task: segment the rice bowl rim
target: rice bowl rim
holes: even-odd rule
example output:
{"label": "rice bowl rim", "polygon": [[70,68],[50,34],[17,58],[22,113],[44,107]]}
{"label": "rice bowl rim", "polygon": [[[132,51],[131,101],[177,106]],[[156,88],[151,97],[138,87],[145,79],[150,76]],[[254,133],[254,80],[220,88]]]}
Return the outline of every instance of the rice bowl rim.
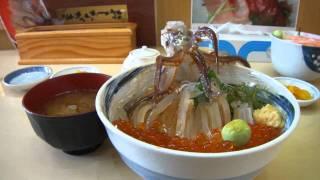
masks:
{"label": "rice bowl rim", "polygon": [[[115,75],[102,85],[97,94],[95,104],[97,112],[101,120],[106,127],[108,131],[123,137],[123,138],[131,143],[146,149],[160,153],[173,156],[178,156],[192,158],[225,158],[230,157],[241,156],[255,153],[266,150],[281,143],[283,141],[288,138],[288,137],[293,131],[296,128],[300,118],[300,109],[298,103],[294,98],[292,94],[279,82],[271,77],[261,72],[248,68],[241,66],[237,66],[238,68],[242,68],[254,73],[258,77],[260,76],[271,81],[274,87],[275,84],[277,89],[281,89],[281,92],[285,92],[285,96],[294,108],[294,117],[291,124],[287,130],[279,136],[272,140],[268,142],[258,146],[242,150],[229,152],[210,153],[194,152],[183,151],[165,148],[161,147],[151,144],[145,142],[137,139],[125,133],[119,129],[114,126],[108,118],[106,118],[104,107],[105,90],[109,83],[115,79],[129,71],[132,71],[133,69],[127,71],[121,72]],[[148,63],[148,64],[134,68],[134,69],[144,67],[155,63]]]}

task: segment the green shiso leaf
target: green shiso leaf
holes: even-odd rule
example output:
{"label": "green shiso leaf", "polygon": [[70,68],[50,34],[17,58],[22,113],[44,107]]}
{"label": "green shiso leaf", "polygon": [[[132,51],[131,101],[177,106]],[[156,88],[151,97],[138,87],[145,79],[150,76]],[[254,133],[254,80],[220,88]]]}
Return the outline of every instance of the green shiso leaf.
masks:
{"label": "green shiso leaf", "polygon": [[[268,91],[266,89],[257,85],[252,86],[248,86],[250,85],[244,83],[236,85],[234,84],[228,84],[221,82],[217,75],[213,70],[209,70],[208,73],[208,77],[223,93],[227,95],[227,100],[229,104],[235,101],[239,101],[243,103],[247,103],[255,109],[257,109],[263,107],[266,103],[258,97],[258,94],[264,91]],[[203,93],[193,98],[196,105],[201,102],[208,102],[208,98],[204,95],[203,88],[203,86],[200,81],[199,81],[196,87],[199,90]]]}

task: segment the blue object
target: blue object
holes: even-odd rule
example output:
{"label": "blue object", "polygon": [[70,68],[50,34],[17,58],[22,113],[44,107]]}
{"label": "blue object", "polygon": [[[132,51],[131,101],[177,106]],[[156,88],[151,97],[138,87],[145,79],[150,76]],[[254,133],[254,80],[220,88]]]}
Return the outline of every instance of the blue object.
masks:
{"label": "blue object", "polygon": [[236,56],[237,54],[235,47],[229,42],[225,40],[219,40],[218,47],[220,52],[221,51],[225,52],[229,55],[232,56]]}
{"label": "blue object", "polygon": [[320,73],[320,48],[318,47],[316,47],[302,46],[303,56],[304,56],[304,60],[306,64],[312,71]]}
{"label": "blue object", "polygon": [[238,55],[242,57],[243,59],[247,59],[248,55],[252,52],[265,52],[270,48],[271,44],[271,42],[269,41],[251,41],[246,43],[239,49]]}
{"label": "blue object", "polygon": [[52,72],[51,68],[44,66],[32,66],[34,67],[30,67],[19,69],[8,74],[4,77],[4,82],[9,85],[18,85],[31,83],[36,82],[40,80],[48,78],[51,76]]}
{"label": "blue object", "polygon": [[[247,60],[248,57],[250,53],[255,52],[265,52],[270,48],[271,44],[271,42],[269,41],[250,41],[246,43],[240,48],[238,54],[235,47],[229,41],[223,40],[219,40],[218,45],[219,51],[226,52],[228,55],[233,56],[239,56],[246,60]],[[210,40],[206,40],[199,43],[200,48],[201,47],[204,47],[213,48],[212,43]]]}
{"label": "blue object", "polygon": [[[218,45],[219,52],[220,51],[226,52],[228,55],[232,56],[236,56],[237,54],[235,47],[229,42],[225,40],[219,40]],[[198,43],[199,47],[204,47],[213,48],[212,42],[209,40],[205,40],[207,41],[203,41]]]}
{"label": "blue object", "polygon": [[207,41],[202,41],[198,43],[198,46],[201,47],[205,47],[212,48],[212,44],[210,40],[205,40]]}

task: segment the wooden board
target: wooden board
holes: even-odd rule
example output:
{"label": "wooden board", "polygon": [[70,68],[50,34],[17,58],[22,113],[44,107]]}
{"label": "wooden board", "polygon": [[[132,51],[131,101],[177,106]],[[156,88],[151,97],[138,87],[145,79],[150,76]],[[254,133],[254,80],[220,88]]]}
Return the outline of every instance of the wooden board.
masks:
{"label": "wooden board", "polygon": [[71,25],[66,25],[42,27],[38,27],[30,29],[26,32],[19,32],[16,36],[20,58],[19,64],[56,64],[79,63],[121,63],[131,50],[135,48],[135,24],[127,23],[122,28],[117,23],[115,27],[110,27],[110,23],[103,26],[103,24],[79,25],[75,26]]}
{"label": "wooden board", "polygon": [[64,8],[58,9],[55,11],[58,18],[63,20],[65,25],[66,24],[70,24],[89,23],[93,23],[114,22],[128,22],[128,14],[127,5],[109,5],[105,6],[88,6],[82,7]]}
{"label": "wooden board", "polygon": [[128,18],[129,22],[132,22],[137,24],[136,34],[137,38],[137,46],[147,45],[150,46],[156,46],[155,13],[155,0],[45,0],[44,2],[48,10],[53,17],[55,17],[55,13],[57,9],[65,8],[80,7],[108,5],[113,5],[126,4],[128,12]]}
{"label": "wooden board", "polygon": [[19,64],[22,65],[44,64],[121,64],[124,60],[126,58],[122,57],[116,58],[117,57],[114,57],[110,58],[50,58],[52,59],[48,58],[42,59],[41,58],[35,59],[24,59],[19,61]]}
{"label": "wooden board", "polygon": [[1,30],[0,28],[0,50],[13,49],[14,47],[15,46],[11,43],[5,30]]}
{"label": "wooden board", "polygon": [[320,1],[302,0],[300,0],[299,5],[299,10],[297,24],[296,28],[301,31],[303,32],[307,32],[311,33],[320,34]]}

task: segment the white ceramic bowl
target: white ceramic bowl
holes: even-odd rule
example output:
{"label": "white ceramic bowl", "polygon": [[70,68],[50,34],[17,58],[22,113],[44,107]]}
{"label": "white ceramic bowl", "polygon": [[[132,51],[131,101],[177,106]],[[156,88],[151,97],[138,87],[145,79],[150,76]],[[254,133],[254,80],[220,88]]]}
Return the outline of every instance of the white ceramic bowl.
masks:
{"label": "white ceramic bowl", "polygon": [[100,73],[100,71],[96,68],[92,66],[76,66],[74,67],[66,68],[59,71],[53,74],[51,78],[52,78],[64,75],[76,73]]}
{"label": "white ceramic bowl", "polygon": [[316,102],[320,97],[320,92],[317,87],[309,83],[308,82],[293,78],[287,77],[275,77],[274,79],[278,80],[279,82],[285,86],[292,85],[299,87],[299,88],[307,90],[311,95],[312,97],[312,99],[308,100],[299,100],[297,99],[298,104],[299,102],[300,107],[305,107],[310,105]]}
{"label": "white ceramic bowl", "polygon": [[[292,77],[305,80],[314,80],[320,77],[320,47],[310,47],[295,43],[290,40],[286,40],[280,39],[272,35],[271,36],[271,56],[272,64],[275,70],[280,74],[284,76]],[[284,32],[287,34],[297,35],[297,32]]]}
{"label": "white ceramic bowl", "polygon": [[34,86],[45,80],[49,79],[53,72],[51,68],[46,66],[31,66],[29,67],[28,67],[16,70],[6,75],[2,81],[2,82],[5,92],[9,93],[18,94],[24,93],[30,89]]}
{"label": "white ceramic bowl", "polygon": [[[294,97],[281,83],[266,75],[256,71],[242,67],[236,66],[220,67],[220,76],[228,77],[234,83],[239,83],[248,81],[264,85],[268,89],[273,92],[277,92],[278,96],[271,95],[268,99],[279,106],[285,113],[286,121],[285,130],[280,136],[265,144],[252,148],[240,151],[219,153],[205,153],[187,152],[168,149],[149,144],[136,139],[126,134],[115,127],[109,119],[109,113],[114,113],[109,111],[110,104],[115,96],[130,79],[131,77],[143,72],[150,67],[154,69],[154,65],[139,67],[119,74],[113,77],[101,87],[96,98],[96,110],[107,131],[109,138],[125,163],[134,171],[145,179],[231,179],[235,178],[240,179],[249,179],[255,177],[260,171],[265,166],[276,156],[282,143],[293,131],[297,125],[300,115],[300,109],[298,104]],[[131,87],[141,89],[141,82],[135,78]]]}

